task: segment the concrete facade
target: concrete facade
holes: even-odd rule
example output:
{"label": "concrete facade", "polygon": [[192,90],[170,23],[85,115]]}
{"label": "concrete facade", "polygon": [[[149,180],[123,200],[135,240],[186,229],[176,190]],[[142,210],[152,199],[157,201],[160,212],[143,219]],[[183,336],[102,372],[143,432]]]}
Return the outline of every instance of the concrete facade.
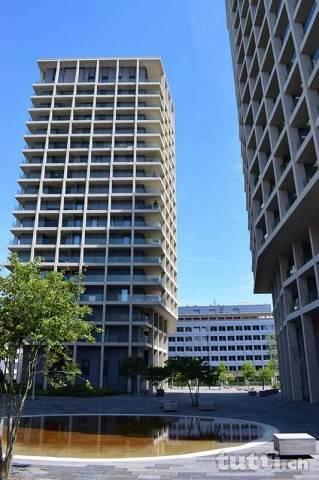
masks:
{"label": "concrete facade", "polygon": [[270,305],[216,305],[207,306],[179,307],[176,333],[170,333],[169,340],[169,356],[174,358],[183,357],[199,358],[207,362],[213,367],[217,367],[221,362],[225,363],[229,370],[235,373],[240,371],[242,364],[247,361],[251,361],[257,369],[264,367],[270,359],[273,354],[271,347],[275,331],[274,322]]}
{"label": "concrete facade", "polygon": [[319,230],[318,211],[319,189],[318,161],[319,157],[319,94],[319,3],[313,0],[226,0],[226,6],[233,62],[238,109],[251,247],[256,293],[272,293],[279,354],[282,390],[289,399],[319,401],[319,303],[318,292]]}
{"label": "concrete facade", "polygon": [[70,278],[79,271],[83,274],[86,290],[80,300],[94,309],[90,320],[103,328],[103,333],[97,334],[95,345],[78,344],[73,347],[74,357],[81,367],[83,374],[99,387],[113,387],[122,391],[126,389],[126,379],[120,375],[120,362],[129,356],[143,357],[148,365],[160,365],[167,359],[167,331],[175,326],[177,309],[176,296],[176,230],[174,109],[163,67],[160,59],[134,58],[100,58],[96,59],[60,59],[39,61],[40,79],[33,86],[34,94],[31,98],[25,148],[14,215],[16,220],[12,230],[14,237],[9,250],[17,253],[21,261],[28,261],[41,256],[43,271],[64,270]]}

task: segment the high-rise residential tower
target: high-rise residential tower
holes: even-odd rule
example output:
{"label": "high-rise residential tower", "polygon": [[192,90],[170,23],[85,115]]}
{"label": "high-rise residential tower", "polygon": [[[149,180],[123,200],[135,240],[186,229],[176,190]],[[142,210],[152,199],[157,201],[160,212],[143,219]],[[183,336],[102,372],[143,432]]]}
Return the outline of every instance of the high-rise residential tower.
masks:
{"label": "high-rise residential tower", "polygon": [[319,179],[318,170],[319,148],[319,2],[314,0],[226,0],[226,5],[233,61],[238,108],[248,214],[256,293],[272,293],[279,354],[281,381],[283,393],[289,398],[319,401],[319,301],[318,297],[319,277],[318,263],[319,253]]}
{"label": "high-rise residential tower", "polygon": [[91,306],[93,311],[90,320],[104,329],[98,333],[94,344],[78,344],[73,346],[74,356],[86,377],[94,384],[101,387],[107,386],[125,390],[127,381],[121,374],[120,362],[127,357],[143,357],[148,365],[161,365],[167,358],[167,331],[174,329],[177,314],[176,293],[176,219],[174,137],[174,110],[161,60],[156,58],[101,58],[97,59],[59,59],[39,61],[40,79],[34,84],[25,146],[15,212],[16,222],[12,230],[14,237],[10,250],[17,253],[21,261],[28,261],[41,256],[43,270],[65,270],[71,277],[78,272],[83,273],[86,290],[80,301]]}

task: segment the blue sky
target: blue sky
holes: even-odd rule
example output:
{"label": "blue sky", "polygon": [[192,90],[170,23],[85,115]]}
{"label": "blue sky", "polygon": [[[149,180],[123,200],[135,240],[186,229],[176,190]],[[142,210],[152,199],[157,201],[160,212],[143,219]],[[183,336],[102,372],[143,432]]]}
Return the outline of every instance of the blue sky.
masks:
{"label": "blue sky", "polygon": [[52,2],[30,1],[4,2],[2,9],[2,23],[0,27],[0,59],[2,67],[1,81],[0,150],[2,154],[2,175],[0,179],[0,260],[5,260],[10,235],[9,230],[12,220],[10,212],[13,208],[22,148],[32,83],[38,78],[36,62],[37,58],[64,57],[132,56],[162,56],[176,110],[176,143],[177,171],[179,304],[263,302],[271,301],[269,295],[254,295],[249,247],[236,109],[230,53],[223,0],[56,0]]}

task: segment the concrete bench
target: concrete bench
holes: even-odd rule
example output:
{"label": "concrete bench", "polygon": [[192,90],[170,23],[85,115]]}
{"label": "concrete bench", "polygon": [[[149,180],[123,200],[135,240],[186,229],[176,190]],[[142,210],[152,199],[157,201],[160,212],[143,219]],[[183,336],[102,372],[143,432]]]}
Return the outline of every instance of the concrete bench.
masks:
{"label": "concrete bench", "polygon": [[301,456],[312,455],[316,454],[316,439],[310,435],[305,433],[277,433],[273,434],[274,448],[281,456]]}
{"label": "concrete bench", "polygon": [[215,410],[215,406],[213,402],[207,401],[201,401],[199,405],[199,410],[206,411],[210,411]]}
{"label": "concrete bench", "polygon": [[163,410],[167,412],[174,412],[178,411],[178,404],[177,402],[169,401],[164,401],[163,404]]}

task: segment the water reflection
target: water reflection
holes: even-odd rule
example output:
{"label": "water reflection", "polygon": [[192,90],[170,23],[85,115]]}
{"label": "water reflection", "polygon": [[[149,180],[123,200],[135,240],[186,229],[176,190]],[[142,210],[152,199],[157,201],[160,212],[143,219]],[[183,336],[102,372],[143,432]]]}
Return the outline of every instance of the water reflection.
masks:
{"label": "water reflection", "polygon": [[86,416],[60,416],[26,417],[22,419],[15,454],[26,455],[89,458],[106,458],[142,456],[159,456],[194,452],[236,445],[260,438],[263,433],[262,428],[258,425],[221,419],[212,419],[185,417],[157,416],[132,416],[110,415]]}

